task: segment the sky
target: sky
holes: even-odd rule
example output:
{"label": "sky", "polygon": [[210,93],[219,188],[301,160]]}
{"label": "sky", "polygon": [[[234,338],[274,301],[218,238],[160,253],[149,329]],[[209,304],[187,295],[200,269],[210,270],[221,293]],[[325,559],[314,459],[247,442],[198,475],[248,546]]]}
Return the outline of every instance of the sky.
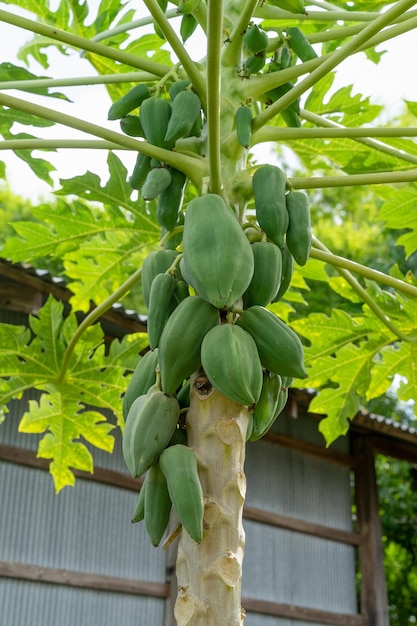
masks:
{"label": "sky", "polygon": [[[358,54],[339,66],[333,90],[353,83],[353,92],[369,96],[374,103],[388,105],[391,116],[400,113],[405,99],[417,102],[417,80],[409,80],[407,62],[417,58],[417,30],[379,47],[388,50],[390,54],[384,54],[378,66],[368,61],[363,53]],[[63,112],[119,131],[118,122],[107,122],[107,112],[111,102],[103,86],[58,88],[69,96],[73,102],[68,103],[9,90],[9,94],[30,99],[45,106],[58,105]],[[46,153],[57,169],[53,176],[55,188],[59,188],[59,179],[83,174],[89,170],[107,178],[106,151],[61,150],[56,153]],[[34,201],[49,194],[52,189],[36,177],[27,166],[11,152],[1,151],[0,159],[6,162],[8,184],[13,191]],[[71,52],[67,58],[50,47],[48,53],[51,63],[50,69],[44,70],[34,61],[29,68],[32,72],[54,77],[94,75],[94,71],[78,52]],[[28,40],[29,34],[19,28],[0,22],[0,58],[22,66],[16,56],[18,49]],[[33,134],[37,136],[68,138],[88,138],[85,134],[61,126],[48,129],[34,129]],[[201,43],[197,34],[187,45],[190,54],[197,59],[201,57]],[[118,154],[130,171],[133,166],[136,155],[122,150]],[[5,10],[18,11],[11,5],[5,5]],[[262,151],[267,154],[269,146],[265,146]],[[19,127],[28,133],[32,129]]]}

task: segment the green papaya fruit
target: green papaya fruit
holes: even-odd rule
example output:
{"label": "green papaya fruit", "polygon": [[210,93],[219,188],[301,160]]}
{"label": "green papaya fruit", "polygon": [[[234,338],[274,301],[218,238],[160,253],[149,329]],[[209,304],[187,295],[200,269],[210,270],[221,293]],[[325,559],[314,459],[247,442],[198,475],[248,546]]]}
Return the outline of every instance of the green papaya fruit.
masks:
{"label": "green papaya fruit", "polygon": [[168,444],[177,425],[180,409],[176,398],[151,388],[146,395],[142,395],[133,402],[128,413],[123,434],[122,447],[124,459],[129,470],[134,477],[138,477],[145,473],[158,459],[161,453]]}
{"label": "green papaya fruit", "polygon": [[286,33],[288,38],[289,45],[294,52],[303,63],[307,61],[319,57],[315,51],[310,43],[302,32],[298,27],[291,27],[286,29]]}
{"label": "green papaya fruit", "polygon": [[118,100],[111,105],[108,114],[108,119],[113,121],[124,117],[136,108],[140,107],[143,102],[151,96],[149,85],[141,83],[134,87]]}
{"label": "green papaya fruit", "polygon": [[219,313],[216,308],[198,296],[194,296],[185,299],[176,308],[168,319],[162,332],[159,344],[159,363],[162,389],[168,394],[174,395],[184,380],[200,367],[201,363],[200,349],[204,337],[211,328],[219,323]]}
{"label": "green papaya fruit", "polygon": [[[165,242],[164,247],[167,249],[175,250],[179,246],[181,245],[182,241],[182,237],[183,233],[181,232],[176,233],[168,238]],[[184,225],[184,213],[181,211],[179,211],[177,221],[175,225],[175,228],[179,227]],[[162,226],[162,236],[164,236],[169,232]],[[181,276],[180,275],[179,269],[177,265],[177,276]]]}
{"label": "green papaya fruit", "polygon": [[286,205],[285,193],[286,189],[286,175],[281,169],[273,165],[267,164],[259,167],[253,175],[252,180],[257,221],[269,239],[278,246],[282,247],[289,220]]}
{"label": "green papaya fruit", "polygon": [[304,266],[308,260],[312,243],[312,237],[309,205],[307,195],[300,191],[290,191],[286,197],[286,203],[289,216],[289,224],[286,236],[286,244],[294,259],[300,266]]}
{"label": "green papaya fruit", "polygon": [[250,52],[254,55],[265,52],[268,46],[269,40],[267,33],[263,30],[259,28],[258,24],[250,24],[247,28],[245,33],[243,37],[243,43],[246,48]]}
{"label": "green papaya fruit", "polygon": [[150,170],[141,189],[141,196],[143,200],[150,201],[154,199],[170,185],[171,181],[171,174],[167,167],[155,167]]}
{"label": "green papaya fruit", "polygon": [[237,137],[239,142],[244,148],[248,149],[251,141],[252,129],[252,111],[250,107],[246,105],[241,105],[237,110],[235,119],[236,123],[236,129]]}
{"label": "green papaya fruit", "polygon": [[144,520],[145,502],[146,478],[145,478],[140,489],[133,515],[132,516],[132,523],[136,523]]}
{"label": "green papaya fruit", "polygon": [[149,344],[152,350],[158,347],[161,334],[167,320],[172,310],[171,303],[175,290],[176,282],[172,274],[162,273],[155,276],[152,283],[150,292],[147,325]]}
{"label": "green papaya fruit", "polygon": [[286,11],[297,14],[306,14],[306,12],[303,0],[267,0],[270,4]]}
{"label": "green papaya fruit", "polygon": [[258,401],[255,405],[253,413],[253,423],[252,432],[249,438],[250,441],[255,441],[264,436],[271,426],[276,416],[279,403],[279,397],[281,390],[281,376],[267,371],[263,371],[263,379],[262,390]]}
{"label": "green papaya fruit", "polygon": [[168,146],[164,140],[172,110],[171,103],[166,99],[156,97],[152,97],[144,101],[141,106],[140,113],[140,117],[146,140],[151,144],[158,147],[168,149],[173,147],[173,144]]}
{"label": "green papaya fruit", "polygon": [[197,94],[190,90],[184,90],[178,93],[172,105],[172,114],[169,120],[164,140],[169,145],[175,145],[175,142],[180,138],[188,136],[201,110],[201,101]]}
{"label": "green papaya fruit", "polygon": [[299,115],[294,111],[289,108],[286,108],[280,112],[280,114],[282,118],[286,125],[287,126],[293,128],[297,128],[301,127],[301,120]]}
{"label": "green papaya fruit", "polygon": [[160,225],[168,231],[173,230],[177,223],[179,212],[182,206],[186,176],[179,170],[169,167],[168,170],[170,172],[171,178],[170,184],[158,195],[157,200],[156,217]]}
{"label": "green papaya fruit", "polygon": [[190,404],[190,381],[188,380],[181,388],[177,394],[177,399],[179,403],[181,409],[188,408],[189,408]]}
{"label": "green papaya fruit", "polygon": [[158,365],[158,349],[155,350],[150,350],[141,357],[137,365],[130,378],[123,400],[122,408],[123,418],[126,420],[129,410],[134,400],[138,397],[147,393],[150,388],[156,383],[156,368]]}
{"label": "green papaya fruit", "polygon": [[178,12],[181,14],[188,14],[192,13],[197,9],[199,5],[201,0],[179,0],[178,5]]}
{"label": "green papaya fruit", "polygon": [[182,302],[184,299],[189,297],[190,296],[189,292],[189,288],[187,284],[184,280],[178,280],[176,283],[175,292],[175,296],[177,300],[178,303]]}
{"label": "green papaya fruit", "polygon": [[146,476],[146,483],[144,513],[144,517],[146,529],[151,542],[154,547],[158,546],[163,536],[168,525],[172,505],[165,476],[160,467],[159,463],[150,467]]}
{"label": "green papaya fruit", "polygon": [[190,448],[180,444],[167,447],[160,456],[160,465],[167,481],[168,491],[175,511],[183,527],[194,541],[201,542],[203,535],[204,497],[198,473],[197,462],[194,451]]}
{"label": "green papaya fruit", "polygon": [[261,71],[265,65],[266,59],[265,53],[258,53],[260,54],[253,55],[247,58],[244,63],[244,69],[249,75],[253,73],[257,73]]}
{"label": "green papaya fruit", "polygon": [[137,156],[136,162],[132,174],[129,179],[129,184],[132,189],[139,190],[141,189],[151,169],[151,161],[150,157],[140,153]]}
{"label": "green papaya fruit", "polygon": [[245,330],[238,326],[226,323],[213,327],[204,337],[201,347],[201,360],[203,368],[212,386],[224,395],[233,401],[246,406],[254,404],[259,398],[262,387],[262,367],[257,348],[253,339]]}
{"label": "green papaya fruit", "polygon": [[280,248],[273,243],[264,241],[252,243],[251,246],[254,257],[254,271],[252,279],[247,289],[243,295],[244,308],[248,308],[256,304],[264,306],[271,303],[277,292],[281,283],[282,267],[282,254]]}
{"label": "green papaya fruit", "polygon": [[120,125],[122,132],[129,136],[136,137],[144,137],[144,133],[142,125],[139,116],[135,115],[128,115],[120,119]]}
{"label": "green papaya fruit", "polygon": [[181,38],[184,43],[190,38],[195,31],[198,25],[197,21],[193,14],[189,13],[182,16],[180,27],[180,32]]}
{"label": "green papaya fruit", "polygon": [[[261,97],[269,103],[275,102],[277,100],[287,93],[288,93],[294,88],[294,84],[290,82],[287,82],[283,84],[268,91]],[[283,110],[285,111],[292,111],[298,114],[300,113],[300,98],[298,98]]]}
{"label": "green papaya fruit", "polygon": [[220,196],[213,194],[192,199],[186,210],[183,238],[183,258],[187,276],[183,274],[185,280],[191,284],[200,296],[218,308],[230,308],[245,292],[252,278],[254,267],[254,259],[250,244],[231,209]]}
{"label": "green papaya fruit", "polygon": [[169,91],[171,101],[174,102],[175,99],[178,94],[183,91],[187,89],[191,84],[189,80],[187,79],[179,79],[172,84]]}
{"label": "green papaya fruit", "polygon": [[149,301],[151,285],[156,275],[166,272],[172,265],[178,255],[177,250],[163,249],[158,249],[160,250],[150,252],[144,260],[142,266],[141,287],[142,285],[142,295],[145,306],[149,309]]}
{"label": "green papaya fruit", "polygon": [[292,66],[293,59],[291,51],[288,45],[283,45],[278,48],[274,53],[273,58],[268,67],[268,71],[278,71],[283,69],[287,69]]}
{"label": "green papaya fruit", "polygon": [[273,300],[273,302],[279,301],[284,295],[289,288],[294,270],[294,259],[285,242],[281,249],[282,263],[282,272],[280,285],[278,291]]}
{"label": "green papaya fruit", "polygon": [[307,374],[304,365],[304,358],[303,347],[297,334],[273,313],[264,307],[256,305],[243,311],[236,323],[250,334],[256,343],[262,364],[265,369],[281,376],[292,376],[302,379],[306,378]]}
{"label": "green papaya fruit", "polygon": [[180,444],[185,445],[187,445],[187,434],[186,429],[178,425],[177,424],[177,428],[176,428],[172,437],[168,445],[169,446]]}

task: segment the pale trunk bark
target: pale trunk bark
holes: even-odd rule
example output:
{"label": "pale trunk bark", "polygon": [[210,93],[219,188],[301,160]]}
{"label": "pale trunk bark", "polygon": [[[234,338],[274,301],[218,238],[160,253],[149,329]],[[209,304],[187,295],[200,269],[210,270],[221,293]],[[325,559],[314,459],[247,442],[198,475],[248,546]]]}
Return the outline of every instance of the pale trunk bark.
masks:
{"label": "pale trunk bark", "polygon": [[191,402],[187,417],[188,445],[194,450],[197,457],[200,478],[205,498],[204,535],[202,542],[197,545],[183,529],[178,549],[177,566],[178,594],[174,611],[178,626],[242,626],[244,618],[244,611],[241,606],[241,584],[245,537],[242,522],[242,514],[246,491],[246,480],[244,472],[245,447],[248,419],[247,408],[227,399],[212,388],[205,376],[199,376],[193,382],[191,389]]}

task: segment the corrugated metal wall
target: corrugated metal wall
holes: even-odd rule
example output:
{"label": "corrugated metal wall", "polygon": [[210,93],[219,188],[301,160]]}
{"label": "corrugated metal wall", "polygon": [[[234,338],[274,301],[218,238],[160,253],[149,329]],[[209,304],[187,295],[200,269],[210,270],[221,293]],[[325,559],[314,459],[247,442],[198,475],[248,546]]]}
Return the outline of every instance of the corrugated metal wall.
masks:
{"label": "corrugated metal wall", "polygon": [[[355,581],[355,548],[341,543],[265,525],[247,520],[245,524],[246,538],[242,595],[253,598],[285,603],[311,608],[350,614],[357,614],[357,605]],[[247,489],[247,504],[261,509],[342,530],[352,530],[351,507],[350,473],[348,469],[262,439],[254,445],[249,444],[246,461]],[[311,418],[282,416],[274,427],[274,431],[303,439],[308,442],[323,445],[323,441],[315,423]],[[248,614],[245,622],[246,626],[303,626],[299,621]],[[334,447],[340,451],[348,451],[349,439],[340,439]]]}

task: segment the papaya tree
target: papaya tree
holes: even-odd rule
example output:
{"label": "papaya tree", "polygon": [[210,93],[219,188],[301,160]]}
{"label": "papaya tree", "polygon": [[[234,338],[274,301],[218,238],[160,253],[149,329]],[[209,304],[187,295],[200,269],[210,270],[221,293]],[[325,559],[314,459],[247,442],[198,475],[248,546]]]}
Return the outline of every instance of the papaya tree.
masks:
{"label": "papaya tree", "polygon": [[[387,127],[375,123],[382,109],[346,86],[334,92],[331,81],[341,63],[360,51],[377,63],[376,47],[415,28],[414,0],[306,3],[301,0],[182,1],[170,3],[146,0],[140,10],[124,6],[117,0],[103,0],[99,6],[64,2],[54,11],[46,0],[35,5],[17,0],[14,4],[35,14],[27,18],[1,8],[0,21],[34,34],[19,55],[26,64],[32,57],[46,69],[51,45],[63,54],[80,49],[95,72],[92,77],[43,77],[10,62],[1,63],[2,150],[14,150],[40,178],[50,181],[51,163],[34,150],[77,149],[108,149],[109,180],[104,184],[94,172],[62,180],[53,209],[46,202],[33,209],[34,222],[18,221],[1,254],[8,259],[42,265],[42,259],[58,260],[71,293],[72,312],[64,318],[63,306],[50,298],[28,329],[2,324],[0,346],[3,405],[32,387],[40,391],[40,400],[32,400],[18,427],[24,433],[44,433],[37,455],[48,459],[57,492],[74,481],[73,469],[92,471],[93,460],[82,440],[110,452],[113,446],[112,427],[101,410],[114,410],[123,436],[123,452],[128,470],[138,479],[146,475],[133,518],[144,521],[153,545],[162,542],[172,507],[179,521],[164,540],[167,545],[180,534],[177,562],[178,595],[174,611],[178,625],[240,625],[244,618],[240,595],[244,548],[242,514],[246,487],[244,469],[246,441],[261,439],[284,407],[290,385],[318,390],[310,408],[325,416],[319,427],[328,444],[345,433],[361,404],[386,392],[395,374],[403,376],[399,394],[402,400],[417,398],[416,355],[416,278],[394,266],[386,273],[334,253],[318,237],[310,221],[309,198],[318,189],[337,192],[346,187],[367,187],[380,220],[396,232],[408,258],[417,250],[416,125]],[[34,101],[30,94],[42,95],[57,103],[66,97],[59,87],[103,83],[109,93],[108,119],[89,121]],[[133,302],[148,315],[148,335],[129,336],[106,347],[97,321],[115,302]],[[351,305],[324,312],[315,311],[292,317],[295,304],[302,302],[309,280],[322,281]],[[287,146],[319,176],[289,176],[284,164],[262,155],[261,146],[268,143]],[[13,124],[55,128],[55,139],[14,132]],[[60,125],[91,135],[89,139],[59,139]],[[135,166],[128,172],[117,151],[135,153]],[[407,102],[410,115],[417,116],[417,102]],[[21,97],[7,94],[7,89],[22,89]],[[195,35],[197,53],[187,51]],[[82,322],[77,322],[76,312],[86,314]]]}

